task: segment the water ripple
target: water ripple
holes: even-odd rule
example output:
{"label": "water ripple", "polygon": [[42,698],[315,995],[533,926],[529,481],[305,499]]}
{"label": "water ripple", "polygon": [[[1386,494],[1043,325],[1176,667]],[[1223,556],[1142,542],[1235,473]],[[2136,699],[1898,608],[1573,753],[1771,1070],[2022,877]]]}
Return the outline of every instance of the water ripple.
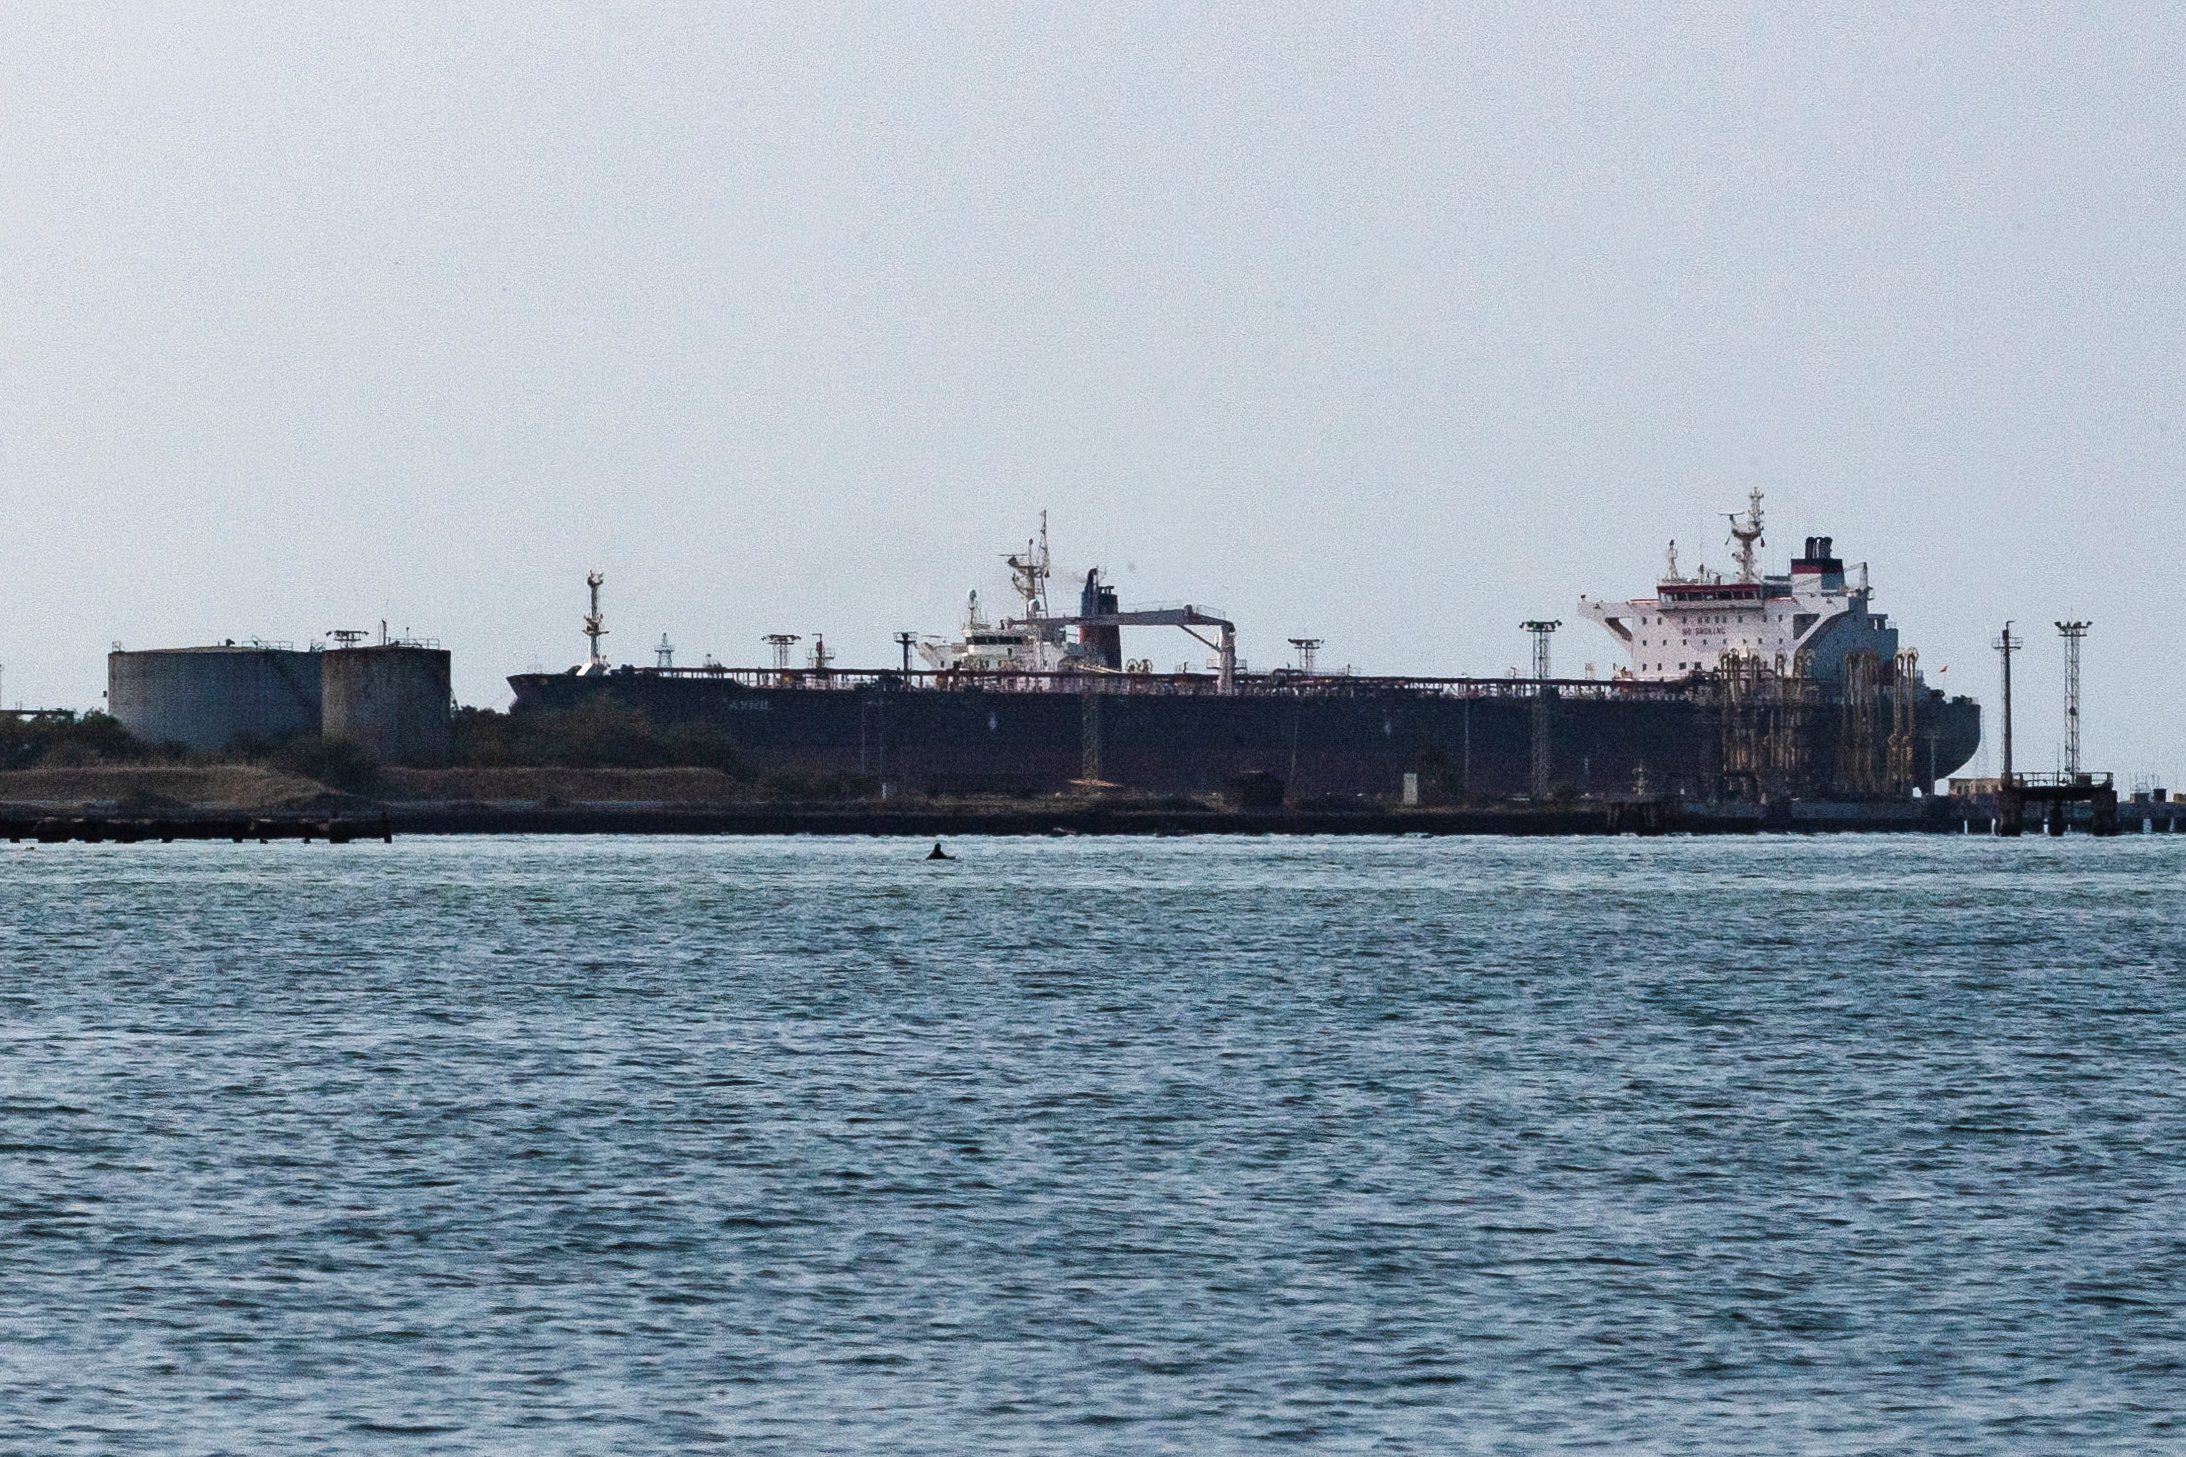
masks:
{"label": "water ripple", "polygon": [[391,846],[8,847],[0,872],[0,1450],[45,1453],[925,1452],[1538,1451],[1901,1452],[2186,1450],[2173,1394],[2186,1370],[2186,1100],[2186,844],[2121,841],[965,841],[947,866],[891,840],[414,840]]}

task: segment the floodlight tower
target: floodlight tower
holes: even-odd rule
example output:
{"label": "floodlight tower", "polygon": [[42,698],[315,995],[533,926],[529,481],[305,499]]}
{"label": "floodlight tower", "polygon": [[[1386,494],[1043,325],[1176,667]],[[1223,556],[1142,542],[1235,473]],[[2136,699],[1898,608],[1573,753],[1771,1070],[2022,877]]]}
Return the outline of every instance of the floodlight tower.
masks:
{"label": "floodlight tower", "polygon": [[583,631],[588,640],[588,666],[605,669],[607,661],[600,647],[600,640],[607,634],[600,604],[600,590],[605,577],[595,569],[589,573],[586,580],[589,591],[589,610],[584,619]]}
{"label": "floodlight tower", "polygon": [[1533,677],[1537,685],[1545,683],[1550,678],[1550,635],[1561,627],[1560,620],[1545,621],[1531,620],[1522,624],[1522,629],[1533,636]]}
{"label": "floodlight tower", "polygon": [[790,666],[790,651],[793,645],[801,640],[801,635],[782,633],[765,634],[764,640],[772,650],[774,668],[779,671],[787,671]]}
{"label": "floodlight tower", "polygon": [[907,675],[911,670],[911,657],[917,634],[908,630],[896,632],[894,638],[901,651],[901,670]]}
{"label": "floodlight tower", "polygon": [[2054,624],[2064,640],[2066,667],[2066,733],[2064,749],[2064,773],[2075,778],[2081,771],[2081,643],[2092,624],[2087,621],[2060,621]]}
{"label": "floodlight tower", "polygon": [[1289,638],[1289,642],[1297,651],[1301,673],[1307,676],[1315,675],[1317,661],[1317,652],[1325,644],[1322,638]]}
{"label": "floodlight tower", "polygon": [[671,669],[674,665],[674,649],[665,631],[656,647],[656,666],[660,669]]}

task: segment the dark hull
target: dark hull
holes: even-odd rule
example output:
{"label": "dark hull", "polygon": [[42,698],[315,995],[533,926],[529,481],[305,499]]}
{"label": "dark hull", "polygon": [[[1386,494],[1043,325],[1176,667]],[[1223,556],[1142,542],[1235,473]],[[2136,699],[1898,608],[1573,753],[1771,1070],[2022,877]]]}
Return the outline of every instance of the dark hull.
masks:
{"label": "dark hull", "polygon": [[[1535,702],[1502,684],[1469,692],[1357,684],[1304,689],[1261,685],[1239,694],[915,686],[881,674],[853,686],[754,686],[722,676],[625,671],[597,676],[528,674],[511,677],[517,713],[569,710],[604,701],[641,711],[658,726],[704,726],[725,734],[754,772],[802,771],[860,776],[899,793],[1045,793],[1090,779],[1155,793],[1198,794],[1225,790],[1247,775],[1273,774],[1292,797],[1398,798],[1409,772],[1430,800],[1511,798],[1530,792]],[[1622,694],[1589,685],[1551,697],[1548,710],[1550,792],[1627,796],[1643,778],[1651,793],[1710,799],[1768,794],[1878,795],[1940,780],[1970,760],[1981,737],[1978,705],[1924,691],[1914,700],[1911,765],[1901,745],[1893,775],[1888,705],[1856,726],[1841,704],[1818,699],[1781,712],[1770,723],[1758,772],[1752,714],[1742,719],[1700,691]]]}

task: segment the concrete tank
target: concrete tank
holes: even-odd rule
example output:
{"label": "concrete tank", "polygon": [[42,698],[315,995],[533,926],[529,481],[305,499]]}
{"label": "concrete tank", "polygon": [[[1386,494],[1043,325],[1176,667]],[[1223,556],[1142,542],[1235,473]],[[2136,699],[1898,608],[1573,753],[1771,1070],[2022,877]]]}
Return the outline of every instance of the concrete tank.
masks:
{"label": "concrete tank", "polygon": [[452,697],[450,654],[442,649],[404,644],[336,649],[320,654],[323,710],[321,725],[325,736],[348,739],[371,751],[382,763],[413,766],[443,765],[449,759]]}
{"label": "concrete tank", "polygon": [[277,648],[230,645],[110,653],[107,710],[136,737],[151,744],[177,743],[197,751],[218,751],[242,739],[271,740],[321,729],[320,653]]}

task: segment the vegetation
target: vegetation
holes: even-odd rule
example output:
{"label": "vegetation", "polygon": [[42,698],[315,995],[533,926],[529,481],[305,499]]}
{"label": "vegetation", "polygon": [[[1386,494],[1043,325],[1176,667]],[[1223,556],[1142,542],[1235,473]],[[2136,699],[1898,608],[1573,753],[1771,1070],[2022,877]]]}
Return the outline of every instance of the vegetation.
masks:
{"label": "vegetation", "polygon": [[756,776],[725,732],[696,725],[657,726],[639,710],[601,700],[564,711],[512,714],[469,708],[459,710],[453,724],[452,761],[456,767],[602,769],[692,768],[713,770],[755,787],[767,797],[784,800],[839,801],[873,797],[880,789],[876,780],[858,774],[791,767]]}
{"label": "vegetation", "polygon": [[[697,726],[657,727],[640,711],[601,701],[564,712],[513,714],[474,708],[458,709],[452,725],[452,763],[455,768],[567,770],[698,769],[718,771],[769,799],[801,801],[847,801],[877,796],[880,785],[866,775],[791,767],[755,775],[724,732]],[[271,740],[242,740],[220,754],[189,754],[179,745],[151,746],[134,739],[116,720],[101,713],[77,717],[23,720],[0,716],[0,769],[137,765],[261,765],[350,795],[373,796],[387,792],[380,764],[368,749],[351,741],[308,732]]]}
{"label": "vegetation", "polygon": [[743,780],[750,777],[733,743],[719,731],[690,726],[656,727],[641,711],[602,701],[565,711],[515,715],[474,708],[459,709],[453,724],[452,763],[462,767],[675,768],[709,768]]}
{"label": "vegetation", "polygon": [[772,798],[796,801],[839,801],[872,798],[879,793],[879,782],[864,776],[834,771],[820,771],[789,768],[768,773],[760,781],[761,786]]}
{"label": "vegetation", "polygon": [[132,737],[116,719],[97,712],[77,716],[25,719],[0,714],[0,769],[14,769],[125,764],[174,759],[176,752],[145,745]]}

